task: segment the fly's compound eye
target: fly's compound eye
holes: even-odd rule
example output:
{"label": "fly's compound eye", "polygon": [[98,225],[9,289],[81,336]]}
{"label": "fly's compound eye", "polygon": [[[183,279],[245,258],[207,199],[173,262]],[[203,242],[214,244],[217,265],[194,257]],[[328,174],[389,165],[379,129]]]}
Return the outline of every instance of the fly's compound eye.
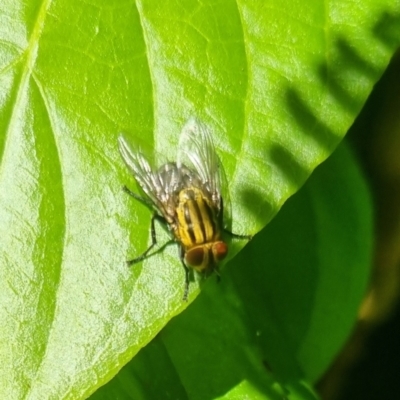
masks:
{"label": "fly's compound eye", "polygon": [[204,260],[204,248],[202,247],[195,247],[191,249],[185,254],[186,263],[187,262],[190,266],[194,267],[198,267],[202,265]]}
{"label": "fly's compound eye", "polygon": [[212,247],[212,250],[215,260],[219,261],[223,260],[226,256],[228,252],[228,248],[227,244],[221,241],[217,241],[219,242],[215,242]]}

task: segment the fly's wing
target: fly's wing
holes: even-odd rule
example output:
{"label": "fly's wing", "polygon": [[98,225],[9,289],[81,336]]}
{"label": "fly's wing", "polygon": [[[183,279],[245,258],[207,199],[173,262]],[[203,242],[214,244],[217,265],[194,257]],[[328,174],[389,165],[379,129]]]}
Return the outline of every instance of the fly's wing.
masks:
{"label": "fly's wing", "polygon": [[154,172],[148,160],[140,150],[134,150],[125,137],[121,134],[118,139],[119,146],[119,150],[124,161],[129,169],[144,192],[151,201],[156,209],[161,213],[163,209],[160,199],[160,194],[163,190],[163,186],[159,176],[156,172]]}
{"label": "fly's wing", "polygon": [[216,208],[221,211],[222,202],[221,193],[226,189],[222,186],[224,182],[224,175],[220,161],[214,147],[209,129],[203,123],[192,117],[185,125],[182,130],[179,142],[177,163],[179,168],[185,167],[192,168],[199,175],[205,189],[209,192],[212,201]]}

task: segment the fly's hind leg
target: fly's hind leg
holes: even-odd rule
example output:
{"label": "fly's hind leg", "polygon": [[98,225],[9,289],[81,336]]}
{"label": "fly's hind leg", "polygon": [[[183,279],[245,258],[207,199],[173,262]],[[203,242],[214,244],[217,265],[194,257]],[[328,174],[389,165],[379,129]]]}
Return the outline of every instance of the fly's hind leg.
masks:
{"label": "fly's hind leg", "polygon": [[187,301],[188,294],[189,290],[189,269],[185,263],[184,260],[184,250],[182,246],[179,246],[179,257],[180,259],[185,272],[185,285],[183,297],[183,301]]}

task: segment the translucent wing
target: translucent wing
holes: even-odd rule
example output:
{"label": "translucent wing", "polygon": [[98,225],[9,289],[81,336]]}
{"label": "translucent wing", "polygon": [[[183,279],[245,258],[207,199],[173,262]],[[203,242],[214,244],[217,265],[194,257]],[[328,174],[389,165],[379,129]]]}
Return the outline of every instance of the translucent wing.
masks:
{"label": "translucent wing", "polygon": [[203,123],[192,117],[185,125],[182,130],[179,142],[177,162],[179,168],[188,167],[194,169],[200,177],[203,185],[209,193],[215,206],[220,210],[221,202],[221,187],[224,180],[222,167],[218,156],[214,147],[209,129]]}
{"label": "translucent wing", "polygon": [[151,201],[158,212],[165,216],[170,215],[174,208],[174,197],[179,190],[181,180],[180,173],[175,163],[169,163],[164,165],[155,171],[146,157],[140,149],[134,150],[124,136],[120,135],[118,139],[120,152],[122,157],[129,169],[144,192]]}

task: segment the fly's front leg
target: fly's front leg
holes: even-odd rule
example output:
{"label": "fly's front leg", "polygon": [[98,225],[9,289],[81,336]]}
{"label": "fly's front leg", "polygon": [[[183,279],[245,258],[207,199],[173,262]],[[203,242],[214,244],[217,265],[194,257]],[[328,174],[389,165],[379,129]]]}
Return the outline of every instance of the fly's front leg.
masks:
{"label": "fly's front leg", "polygon": [[183,267],[185,272],[185,286],[183,298],[183,301],[187,301],[188,294],[189,290],[189,269],[185,263],[184,260],[184,250],[182,246],[180,244],[179,246],[179,256]]}
{"label": "fly's front leg", "polygon": [[138,257],[127,261],[128,266],[130,266],[139,262],[145,259],[148,254],[151,250],[157,243],[156,233],[155,228],[155,220],[157,220],[161,223],[166,224],[166,220],[161,216],[157,214],[153,214],[151,221],[151,235],[152,243],[145,252]]}
{"label": "fly's front leg", "polygon": [[216,266],[215,264],[214,268],[214,272],[216,276],[217,282],[218,283],[220,283],[221,279],[220,271],[217,264]]}

